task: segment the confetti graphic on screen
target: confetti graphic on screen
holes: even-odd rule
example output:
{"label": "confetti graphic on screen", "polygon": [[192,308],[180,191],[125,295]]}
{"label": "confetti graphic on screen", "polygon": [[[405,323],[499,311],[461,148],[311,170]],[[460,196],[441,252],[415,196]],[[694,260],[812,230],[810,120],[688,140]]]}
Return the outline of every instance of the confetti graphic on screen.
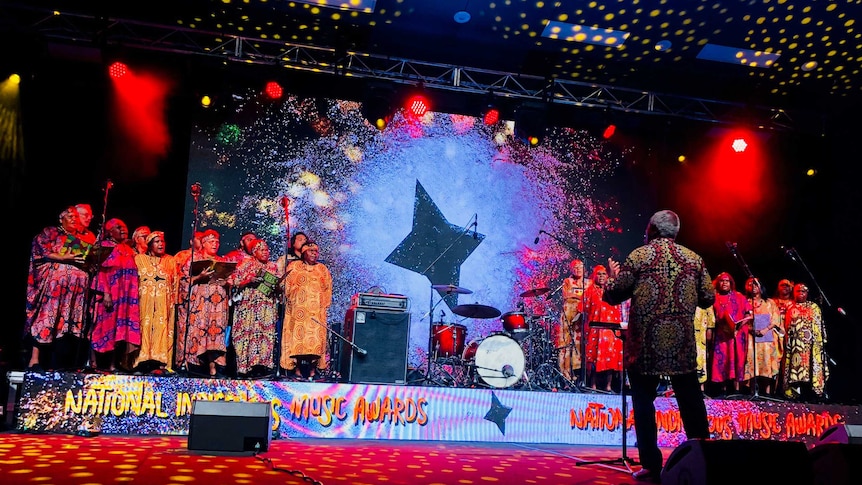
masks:
{"label": "confetti graphic on screen", "polygon": [[[328,322],[339,331],[353,295],[372,288],[409,297],[408,367],[423,368],[426,364],[432,324],[443,322],[466,326],[466,342],[479,340],[503,330],[500,318],[468,318],[452,313],[453,306],[468,304],[486,305],[505,313],[525,306],[527,312],[553,322],[559,317],[559,294],[524,299],[518,295],[535,287],[557,288],[567,274],[568,261],[577,256],[591,266],[625,254],[639,243],[645,222],[641,207],[627,207],[615,191],[631,190],[625,166],[626,151],[607,147],[605,142],[585,131],[562,127],[550,128],[541,145],[532,148],[515,137],[512,123],[502,122],[489,127],[474,117],[432,112],[418,120],[406,119],[397,113],[383,132],[364,119],[359,102],[292,96],[273,102],[249,91],[234,93],[231,109],[201,117],[193,128],[188,179],[203,184],[197,227],[219,230],[224,252],[237,245],[240,233],[251,230],[268,241],[274,258],[284,253],[286,233],[304,232],[321,246],[320,258],[334,275],[334,294]],[[418,185],[451,228],[438,234],[447,240],[427,242],[423,250],[444,252],[458,237],[470,240],[453,244],[460,254],[421,255],[421,261],[459,262],[452,281],[443,281],[445,272],[423,274],[387,258],[394,253],[403,261],[411,255],[396,252],[413,229]],[[441,296],[431,284],[452,284],[472,291],[468,294]],[[188,197],[184,240],[190,239],[193,200]]]}

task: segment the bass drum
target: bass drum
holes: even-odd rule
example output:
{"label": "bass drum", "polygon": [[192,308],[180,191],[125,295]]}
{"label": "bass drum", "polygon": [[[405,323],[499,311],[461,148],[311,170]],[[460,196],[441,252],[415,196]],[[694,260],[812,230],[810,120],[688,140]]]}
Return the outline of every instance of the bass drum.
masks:
{"label": "bass drum", "polygon": [[506,388],[512,386],[520,380],[525,370],[525,357],[523,351],[517,341],[505,334],[494,334],[484,339],[476,349],[474,358],[476,371],[485,383],[495,388]]}

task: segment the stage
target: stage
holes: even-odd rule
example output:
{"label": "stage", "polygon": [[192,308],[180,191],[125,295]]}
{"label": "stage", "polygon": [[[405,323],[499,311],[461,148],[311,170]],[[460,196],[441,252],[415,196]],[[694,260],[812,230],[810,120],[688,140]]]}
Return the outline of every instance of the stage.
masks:
{"label": "stage", "polygon": [[[623,416],[620,395],[488,388],[431,387],[411,385],[334,383],[88,374],[63,372],[14,372],[10,374],[10,401],[15,395],[14,429],[23,432],[139,436],[188,434],[194,401],[219,401],[269,403],[272,417],[271,430],[273,440],[306,438],[622,446],[624,429],[627,444],[635,443],[631,403],[627,397],[627,416]],[[829,427],[839,423],[862,424],[862,413],[859,406],[762,401],[706,399],[712,437],[724,441],[729,439],[800,441],[811,444]],[[674,398],[659,397],[656,402],[660,446],[673,448],[686,440]]]}

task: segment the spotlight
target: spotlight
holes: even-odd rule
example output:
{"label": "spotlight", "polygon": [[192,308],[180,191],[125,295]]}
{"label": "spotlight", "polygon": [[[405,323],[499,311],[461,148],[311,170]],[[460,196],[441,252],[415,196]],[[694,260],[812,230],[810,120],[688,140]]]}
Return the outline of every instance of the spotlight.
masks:
{"label": "spotlight", "polygon": [[119,79],[128,73],[128,66],[121,62],[114,62],[109,66],[108,71],[109,75],[114,79]]}
{"label": "spotlight", "polygon": [[270,81],[265,84],[264,92],[268,98],[272,100],[276,100],[281,98],[283,94],[283,89],[280,84],[274,81]]}
{"label": "spotlight", "polygon": [[745,140],[746,139],[740,138],[735,138],[732,143],[732,147],[735,153],[741,153],[745,151],[748,145]]}
{"label": "spotlight", "polygon": [[430,103],[424,95],[420,94],[416,94],[409,97],[405,103],[404,107],[408,115],[417,118],[423,117],[430,109]]}
{"label": "spotlight", "polygon": [[393,94],[392,88],[388,86],[375,84],[368,87],[362,103],[361,112],[368,122],[381,131],[385,130],[392,117],[391,101]]}
{"label": "spotlight", "polygon": [[500,119],[500,112],[498,108],[493,105],[489,105],[485,110],[483,114],[483,121],[485,125],[493,125],[497,123]]}
{"label": "spotlight", "polygon": [[616,129],[616,128],[615,124],[608,124],[604,131],[602,135],[604,139],[608,140],[612,138],[615,133]]}
{"label": "spotlight", "polygon": [[544,103],[524,103],[515,110],[515,124],[514,133],[515,137],[527,143],[531,146],[535,146],[540,144],[543,138],[546,128],[545,122],[547,109]]}
{"label": "spotlight", "polygon": [[203,95],[201,98],[200,102],[202,107],[207,108],[211,107],[213,99],[208,95]]}

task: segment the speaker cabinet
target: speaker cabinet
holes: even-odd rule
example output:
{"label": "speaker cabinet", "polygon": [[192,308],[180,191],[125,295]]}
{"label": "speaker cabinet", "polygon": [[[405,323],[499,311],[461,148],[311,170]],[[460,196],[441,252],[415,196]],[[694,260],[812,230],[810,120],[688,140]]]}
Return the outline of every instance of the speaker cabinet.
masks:
{"label": "speaker cabinet", "polygon": [[252,453],[266,451],[270,446],[272,431],[272,416],[271,403],[265,402],[201,401],[193,401],[188,438],[188,449],[216,454],[220,452],[233,453]]}
{"label": "speaker cabinet", "polygon": [[858,466],[862,461],[862,425],[840,423],[832,426],[822,433],[813,447],[809,452],[815,475],[815,485],[827,485],[834,484],[838,485],[851,483],[851,476],[856,476],[852,483],[858,483],[860,479],[860,474],[853,465]]}
{"label": "speaker cabinet", "polygon": [[396,312],[354,308],[347,310],[343,332],[346,339],[353,342],[359,348],[367,352],[363,355],[346,343],[342,344],[340,355],[341,365],[341,374],[346,381],[354,383],[406,384],[407,353],[409,334],[409,314],[405,312]]}
{"label": "speaker cabinet", "polygon": [[858,444],[862,444],[862,425],[858,424],[851,424],[839,423],[832,426],[826,430],[819,436],[815,446],[826,443]]}
{"label": "speaker cabinet", "polygon": [[749,440],[688,440],[677,447],[670,455],[661,474],[661,484],[692,485],[747,483],[776,483],[813,484],[813,470],[806,445],[801,442],[792,442]]}

